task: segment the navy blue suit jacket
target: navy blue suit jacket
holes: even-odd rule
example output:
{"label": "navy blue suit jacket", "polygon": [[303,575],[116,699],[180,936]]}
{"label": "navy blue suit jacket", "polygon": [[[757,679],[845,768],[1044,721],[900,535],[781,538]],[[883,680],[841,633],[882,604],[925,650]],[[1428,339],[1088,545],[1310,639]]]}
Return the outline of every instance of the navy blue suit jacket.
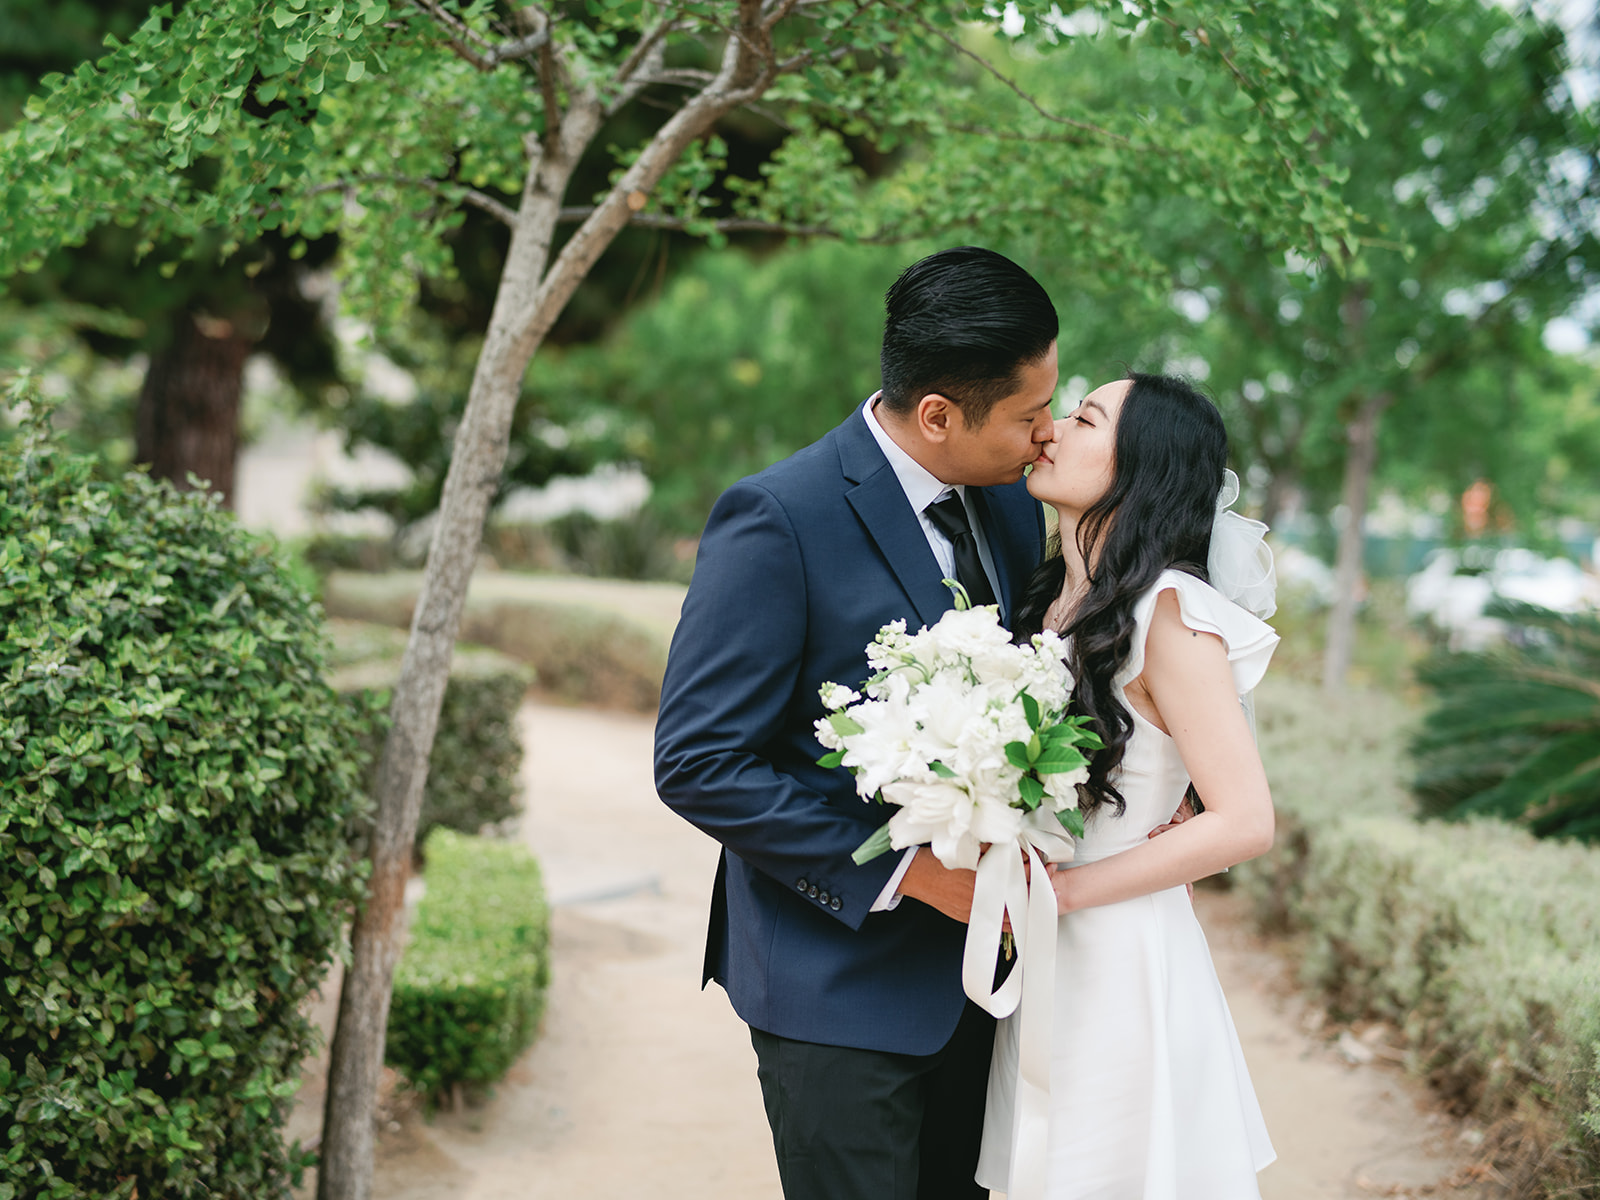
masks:
{"label": "navy blue suit jacket", "polygon": [[[896,476],[858,410],[818,442],[724,492],[710,515],[669,656],[656,733],[656,785],[664,802],[724,845],[713,893],[704,977],[722,982],[742,1020],[764,1031],[803,1041],[913,1054],[933,1053],[948,1041],[964,1005],[960,968],[965,926],[916,901],[904,901],[891,912],[869,912],[902,856],[892,852],[859,867],[850,854],[889,813],[858,798],[847,770],[819,768],[814,721],[824,714],[817,688],[828,679],[855,686],[867,675],[864,649],[884,623],[903,617],[911,630],[936,621],[953,603],[932,550]],[[1043,552],[1043,509],[1020,484],[970,490],[999,579],[1001,611],[1006,616]]]}

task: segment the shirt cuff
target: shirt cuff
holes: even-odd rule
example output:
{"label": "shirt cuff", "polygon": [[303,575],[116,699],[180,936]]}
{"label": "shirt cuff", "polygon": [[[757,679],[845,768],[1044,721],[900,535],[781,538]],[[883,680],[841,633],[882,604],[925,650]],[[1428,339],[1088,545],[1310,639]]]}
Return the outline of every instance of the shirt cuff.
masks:
{"label": "shirt cuff", "polygon": [[913,846],[905,849],[900,863],[888,881],[869,911],[873,912],[890,911],[896,908],[902,898],[898,892],[899,886],[909,866],[919,847]]}

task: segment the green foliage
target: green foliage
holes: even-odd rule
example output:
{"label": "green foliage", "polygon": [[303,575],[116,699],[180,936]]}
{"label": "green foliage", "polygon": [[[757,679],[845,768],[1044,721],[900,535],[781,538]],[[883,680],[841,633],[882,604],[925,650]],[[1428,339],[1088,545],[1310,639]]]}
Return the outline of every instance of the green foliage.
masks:
{"label": "green foliage", "polygon": [[[414,380],[417,394],[405,401],[363,392],[351,397],[336,414],[349,446],[374,445],[396,456],[410,468],[413,478],[403,487],[332,490],[323,499],[328,508],[344,511],[372,510],[384,513],[403,528],[437,510],[454,446],[454,432],[461,422],[481,338],[464,338],[419,313],[406,321],[405,337],[389,337],[382,342],[386,356]],[[496,495],[496,502],[516,487],[540,488],[557,475],[585,475],[600,461],[624,457],[630,448],[592,397],[605,394],[587,371],[567,369],[561,357],[553,354],[541,361],[537,387],[524,385],[513,414],[508,453]]]}
{"label": "green foliage", "polygon": [[346,834],[361,808],[360,719],[325,683],[317,606],[288,577],[273,547],[243,532],[213,499],[131,474],[111,483],[94,479],[91,460],[62,454],[36,409],[0,455],[0,827],[0,859],[8,863],[0,910],[0,1194],[9,1197],[260,1197],[283,1194],[308,1157],[282,1145],[282,1126],[315,1032],[300,1007],[329,965],[363,883]]}
{"label": "green foliage", "polygon": [[1413,745],[1418,758],[1416,786],[1424,812],[1453,819],[1488,815],[1520,823],[1537,835],[1600,842],[1600,681],[1600,620],[1594,613],[1561,614],[1531,606],[1498,602],[1489,611],[1510,624],[1507,642],[1486,652],[1442,652],[1419,668],[1419,679],[1434,689],[1436,701]]}
{"label": "green foliage", "polygon": [[410,925],[409,940],[396,969],[384,1057],[419,1090],[437,1100],[459,1084],[479,1089],[500,1079],[536,1036],[549,978],[549,913],[537,864],[521,844],[466,837],[441,828],[426,841],[426,893]]}
{"label": "green foliage", "polygon": [[[527,666],[482,647],[459,646],[453,656],[432,750],[415,842],[420,846],[434,827],[441,826],[470,834],[519,812],[521,745],[516,732],[516,715],[535,674]],[[333,646],[331,684],[343,694],[368,693],[371,707],[386,708],[389,692],[397,680],[407,637],[402,630],[361,622],[334,620],[327,623]],[[375,766],[381,751],[381,730],[374,730],[368,744]]]}
{"label": "green foliage", "polygon": [[910,259],[907,251],[820,244],[772,256],[752,266],[746,256],[729,251],[704,253],[673,281],[659,301],[634,313],[606,344],[567,357],[605,369],[607,376],[595,391],[639,425],[640,459],[653,484],[650,508],[675,529],[697,533],[717,495],[733,481],[790,454],[832,427],[877,388],[883,293]]}
{"label": "green foliage", "polygon": [[[717,138],[693,147],[655,191],[650,212],[709,235],[718,216],[827,228],[846,237],[917,238],[969,227],[992,239],[1043,219],[1097,258],[1089,228],[1136,250],[1123,219],[1129,195],[1201,196],[1272,240],[1337,245],[1352,229],[1352,214],[1331,189],[1326,166],[1303,151],[1309,137],[1344,137],[1362,127],[1341,75],[1355,43],[1386,73],[1409,54],[1404,17],[1379,0],[1341,5],[1272,0],[1243,13],[1224,3],[1088,4],[1105,31],[1093,40],[1063,34],[1055,4],[1029,0],[1012,6],[1022,26],[1016,38],[966,39],[967,23],[994,31],[993,7],[953,0],[907,6],[830,0],[791,11],[775,29],[778,56],[790,64],[764,97],[789,130],[769,157],[726,174]],[[447,14],[381,0],[220,0],[156,11],[98,62],[46,80],[21,125],[0,140],[0,275],[37,266],[55,247],[82,243],[91,229],[114,219],[136,228],[146,252],[221,228],[241,246],[270,231],[307,240],[338,232],[346,301],[384,326],[397,323],[420,278],[452,275],[449,241],[470,188],[489,198],[519,196],[527,167],[525,138],[542,133],[549,118],[525,54],[483,71],[465,59],[506,45],[496,5],[446,3]],[[986,67],[1001,71],[1089,40],[1113,56],[1128,42],[1150,45],[1196,101],[1175,92],[1128,104],[1044,114],[1008,90],[986,86]],[[549,48],[572,78],[621,104],[631,96],[619,74],[641,35],[658,20],[648,5],[593,3],[554,10]],[[677,9],[663,41],[669,64],[714,62],[738,11],[728,0]],[[892,187],[864,193],[856,146],[891,152],[913,145]],[[616,162],[631,161],[642,141],[614,145]]]}
{"label": "green foliage", "polygon": [[[568,700],[653,713],[658,705],[670,631],[683,591],[677,585],[634,585],[608,600],[612,590],[596,583],[592,590],[564,588],[562,584],[580,582],[498,573],[475,579],[464,609],[460,634],[463,639],[491,647],[534,668],[540,686]],[[325,605],[335,615],[408,629],[421,582],[419,573],[397,572],[386,575],[334,574],[325,583]],[[652,603],[662,610],[662,620],[652,619],[648,610]]]}
{"label": "green foliage", "polygon": [[[1600,140],[1595,107],[1580,108],[1561,79],[1569,64],[1561,31],[1521,9],[1471,0],[1393,5],[1394,16],[1416,33],[1414,66],[1397,76],[1359,39],[1353,38],[1341,83],[1359,105],[1370,134],[1364,139],[1315,139],[1299,156],[1323,163],[1364,219],[1359,238],[1319,255],[1285,255],[1211,204],[1136,204],[1128,222],[1173,269],[1173,300],[1190,316],[1150,329],[1167,358],[1202,358],[1228,424],[1237,470],[1271,479],[1265,508],[1271,521],[1291,489],[1302,489],[1313,512],[1339,503],[1351,418],[1370,399],[1384,403],[1377,482],[1418,499],[1438,489],[1457,495],[1477,477],[1495,481],[1499,500],[1521,516],[1588,503],[1593,489],[1571,486],[1600,470],[1600,423],[1593,414],[1594,371],[1561,360],[1542,343],[1543,329],[1600,282],[1600,231],[1593,222],[1600,172],[1570,168]],[[1128,71],[1105,84],[1160,88]]]}
{"label": "green foliage", "polygon": [[1237,868],[1231,877],[1253,896],[1263,920],[1303,934],[1303,977],[1328,995],[1340,1017],[1380,1016],[1406,1033],[1412,1069],[1428,1075],[1460,1108],[1524,1132],[1543,1152],[1543,1166],[1521,1195],[1586,1197],[1600,1173],[1600,895],[1595,888],[1600,851],[1569,843],[1542,843],[1502,821],[1480,820],[1461,825],[1417,824],[1406,792],[1404,751],[1415,717],[1393,698],[1371,691],[1331,699],[1315,688],[1279,679],[1261,688],[1258,710],[1262,749],[1279,816],[1278,842],[1272,854]]}
{"label": "green foliage", "polygon": [[579,510],[549,521],[544,530],[570,570],[601,577],[630,580],[673,580],[687,584],[692,564],[681,559],[675,551],[675,539],[653,508],[629,517],[605,520]]}

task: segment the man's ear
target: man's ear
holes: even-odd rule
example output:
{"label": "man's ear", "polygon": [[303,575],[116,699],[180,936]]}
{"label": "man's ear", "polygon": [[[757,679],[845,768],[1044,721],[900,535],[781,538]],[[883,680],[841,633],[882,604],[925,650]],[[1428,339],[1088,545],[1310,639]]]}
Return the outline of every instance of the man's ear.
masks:
{"label": "man's ear", "polygon": [[943,444],[961,424],[961,415],[958,406],[943,394],[930,393],[923,396],[914,410],[918,430],[925,439],[936,444]]}

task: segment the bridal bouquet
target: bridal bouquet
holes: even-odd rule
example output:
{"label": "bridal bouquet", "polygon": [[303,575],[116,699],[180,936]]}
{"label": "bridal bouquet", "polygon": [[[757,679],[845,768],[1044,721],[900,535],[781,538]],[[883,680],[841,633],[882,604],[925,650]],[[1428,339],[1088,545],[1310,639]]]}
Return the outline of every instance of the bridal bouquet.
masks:
{"label": "bridal bouquet", "polygon": [[[1085,752],[1102,746],[1083,718],[1066,716],[1071,684],[1061,639],[1048,630],[1021,647],[1012,643],[993,606],[972,608],[956,584],[957,606],[931,627],[908,635],[904,620],[884,626],[866,652],[873,674],[862,686],[863,695],[839,683],[825,683],[819,691],[828,715],[815,723],[818,740],[830,751],[818,762],[851,769],[861,798],[896,805],[895,814],[852,854],[859,864],[887,851],[926,843],[946,867],[976,870],[962,964],[962,988],[973,1001],[998,1018],[1018,1012],[1020,1045],[1014,1100],[1020,1134],[1013,1158],[1011,1195],[1029,1198],[1043,1194],[1056,943],[1056,900],[1046,863],[1068,861],[1083,830],[1075,786],[1088,778]],[[996,959],[1008,921],[1018,959],[999,987],[994,982]]]}
{"label": "bridal bouquet", "polygon": [[885,625],[865,651],[873,673],[863,686],[865,697],[839,683],[825,683],[819,692],[829,715],[816,723],[817,738],[830,752],[818,761],[825,766],[843,765],[854,773],[859,795],[898,807],[893,816],[853,853],[859,864],[887,851],[926,843],[947,868],[977,869],[982,845],[1017,846],[1029,841],[1055,862],[1070,857],[1071,847],[1061,834],[1083,835],[1075,786],[1087,778],[1085,749],[1100,748],[1100,739],[1084,727],[1087,718],[1065,716],[1071,681],[1063,661],[1064,645],[1055,632],[1045,631],[1026,645],[1013,644],[993,605],[970,609],[959,592],[957,606],[933,626],[908,635],[904,620]]}

